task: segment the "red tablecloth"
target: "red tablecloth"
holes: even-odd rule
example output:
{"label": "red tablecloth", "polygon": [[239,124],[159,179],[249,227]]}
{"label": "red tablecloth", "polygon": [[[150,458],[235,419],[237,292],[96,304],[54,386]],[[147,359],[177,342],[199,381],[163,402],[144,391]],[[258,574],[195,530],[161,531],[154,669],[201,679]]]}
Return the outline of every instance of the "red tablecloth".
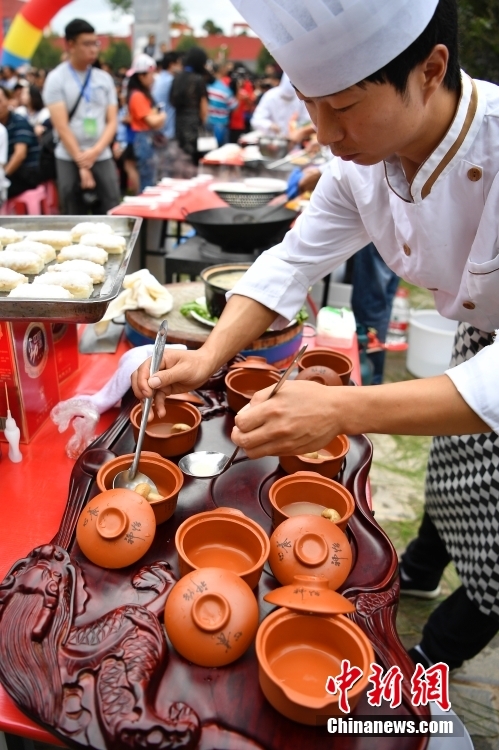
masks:
{"label": "red tablecloth", "polygon": [[[67,499],[69,480],[74,462],[66,457],[64,448],[71,434],[69,430],[61,435],[52,421],[47,421],[29,445],[21,447],[23,461],[18,464],[11,463],[6,456],[6,444],[2,444],[3,456],[0,466],[1,498],[2,502],[2,543],[0,547],[0,582],[11,566],[36,546],[49,542],[57,532]],[[80,393],[94,393],[106,383],[114,372],[119,357],[128,349],[128,345],[122,341],[116,354],[80,355],[80,370],[64,383],[61,390],[61,401]],[[0,731],[21,735],[43,742],[59,744],[51,735],[32,722],[19,711],[0,685]],[[354,363],[353,379],[360,384],[360,368],[356,339],[350,349],[341,351],[351,357]],[[102,415],[98,427],[99,434],[111,425],[118,411],[113,409]],[[315,347],[315,337],[304,339],[311,349]]]}
{"label": "red tablecloth", "polygon": [[[21,447],[23,462],[15,464],[8,460],[6,443],[2,443],[3,456],[0,465],[0,476],[3,528],[2,542],[0,546],[0,581],[4,578],[11,566],[35,547],[49,541],[57,532],[67,499],[69,479],[75,461],[66,456],[64,448],[72,432],[59,433],[52,421],[47,421],[29,445]],[[80,370],[64,383],[61,389],[61,401],[79,393],[94,393],[106,383],[113,373],[119,358],[129,347],[127,343],[121,343],[116,354],[80,355]],[[0,731],[16,734],[54,744],[60,744],[55,739],[24,716],[14,705],[0,685]],[[102,415],[98,425],[99,434],[109,427],[117,416],[117,410],[113,409]]]}
{"label": "red tablecloth", "polygon": [[[148,219],[184,221],[186,213],[213,208],[227,207],[227,203],[220,198],[216,192],[210,190],[204,185],[200,185],[195,187],[187,193],[180,195],[172,204],[166,205],[159,203],[154,209],[141,205],[133,205],[133,203],[124,203],[112,209],[109,213],[112,215],[119,215],[134,216]],[[151,195],[151,202],[154,202],[154,196]],[[142,194],[141,198],[148,196],[148,194]]]}

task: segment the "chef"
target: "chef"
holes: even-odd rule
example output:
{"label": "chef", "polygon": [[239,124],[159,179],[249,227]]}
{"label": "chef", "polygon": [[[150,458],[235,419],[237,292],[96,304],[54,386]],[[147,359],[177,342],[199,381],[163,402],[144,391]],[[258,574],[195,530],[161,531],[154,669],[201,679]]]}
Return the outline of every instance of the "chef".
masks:
{"label": "chef", "polygon": [[251,125],[253,129],[267,135],[278,135],[287,138],[290,130],[290,124],[293,118],[298,122],[306,122],[310,120],[304,103],[298,99],[296,92],[287,75],[284,73],[278,86],[270,89],[263,94],[256,108],[251,120]]}
{"label": "chef", "polygon": [[328,388],[306,381],[287,382],[275,398],[265,403],[268,391],[258,392],[246,409],[238,414],[232,437],[252,457],[317,451],[338,433],[357,434],[366,432],[434,435],[428,468],[425,515],[417,538],[409,545],[401,560],[401,590],[429,598],[438,595],[440,576],[450,559],[454,560],[463,585],[435,609],[424,628],[422,641],[410,655],[425,666],[442,660],[454,669],[479,652],[499,630],[499,343],[493,340],[499,321],[499,86],[473,80],[458,67],[457,0],[232,0],[288,75],[316,127],[318,140],[337,156],[320,179],[309,207],[281,243],[263,254],[233,290],[221,319],[202,348],[193,352],[167,352],[160,372],[148,379],[149,361],[132,378],[135,393],[143,398],[159,387],[155,405],[162,416],[164,396],[198,387],[210,374],[270,326],[283,327],[302,305],[309,287],[371,241],[386,262],[401,278],[432,291],[440,314],[459,322],[450,370],[438,377],[366,388]]}

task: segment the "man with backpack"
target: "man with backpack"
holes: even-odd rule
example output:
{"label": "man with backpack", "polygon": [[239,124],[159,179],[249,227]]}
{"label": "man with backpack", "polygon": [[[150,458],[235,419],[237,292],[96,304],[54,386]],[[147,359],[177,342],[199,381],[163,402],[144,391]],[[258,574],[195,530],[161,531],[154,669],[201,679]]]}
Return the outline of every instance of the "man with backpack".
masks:
{"label": "man with backpack", "polygon": [[62,213],[67,214],[86,214],[98,202],[98,213],[105,213],[121,201],[117,172],[110,147],[117,129],[117,98],[114,83],[109,74],[93,66],[98,56],[98,40],[93,27],[83,19],[75,19],[66,26],[65,33],[68,52],[68,60],[60,64],[48,75],[43,93],[45,103],[49,108],[52,125],[58,139],[55,151],[57,181]]}

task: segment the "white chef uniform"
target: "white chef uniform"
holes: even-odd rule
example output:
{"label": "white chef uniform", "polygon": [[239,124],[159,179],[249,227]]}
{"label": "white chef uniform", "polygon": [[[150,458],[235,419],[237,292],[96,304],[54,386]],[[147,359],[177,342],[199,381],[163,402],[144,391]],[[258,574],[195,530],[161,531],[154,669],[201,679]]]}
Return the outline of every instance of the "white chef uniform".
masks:
{"label": "white chef uniform", "polygon": [[[286,325],[303,303],[310,286],[337,267],[371,240],[389,267],[405,280],[433,291],[437,310],[447,318],[466,321],[476,328],[489,332],[499,328],[499,87],[482,81],[474,81],[463,72],[461,98],[453,123],[441,143],[422,165],[409,185],[397,156],[381,164],[366,167],[334,158],[320,179],[309,206],[280,244],[262,254],[230,293],[251,297],[279,313],[275,327]],[[496,385],[499,368],[499,344],[488,348],[476,359],[449,373],[465,399],[492,429],[499,431],[499,389]]]}
{"label": "white chef uniform", "polygon": [[274,326],[284,326],[302,305],[309,287],[372,240],[388,266],[404,279],[433,291],[437,308],[443,316],[460,321],[452,361],[457,366],[447,372],[466,401],[495,432],[472,436],[434,438],[430,455],[426,487],[426,509],[452,557],[468,595],[484,614],[499,617],[499,402],[499,341],[492,344],[493,332],[499,325],[499,86],[474,80],[462,73],[462,92],[456,115],[444,139],[421,166],[409,185],[397,157],[367,168],[335,158],[320,179],[309,207],[280,244],[261,255],[230,294],[250,296],[280,315]]}
{"label": "white chef uniform", "polygon": [[[292,85],[287,75],[283,74],[280,84],[263,94],[256,108],[251,120],[252,128],[267,135],[278,135],[288,138],[290,119],[296,115],[298,124],[310,122],[310,116],[303,101],[298,98]],[[277,132],[272,128],[273,124],[280,128]]]}

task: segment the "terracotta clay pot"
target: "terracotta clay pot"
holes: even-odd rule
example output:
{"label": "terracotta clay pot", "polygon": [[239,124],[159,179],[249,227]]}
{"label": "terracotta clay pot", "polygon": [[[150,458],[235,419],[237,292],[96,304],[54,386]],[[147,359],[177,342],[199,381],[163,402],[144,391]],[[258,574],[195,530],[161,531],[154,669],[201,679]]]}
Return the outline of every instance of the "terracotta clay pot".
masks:
{"label": "terracotta clay pot", "polygon": [[329,587],[334,590],[338,589],[348,577],[352,564],[352,553],[347,537],[338,526],[325,518],[309,515],[299,515],[284,521],[275,530],[270,539],[270,548],[269,563],[273,573],[279,582],[284,585],[291,584],[295,575],[325,576],[329,582]]}
{"label": "terracotta clay pot", "polygon": [[279,381],[280,377],[280,373],[276,371],[245,369],[239,368],[229,372],[225,379],[227,394],[227,400],[230,407],[236,413],[240,411],[244,406],[250,402],[253,395],[258,391],[273,385]]}
{"label": "terracotta clay pot", "polygon": [[268,363],[264,357],[252,356],[248,356],[245,361],[237,362],[233,364],[229,368],[229,370],[240,369],[257,369],[278,372],[278,368]]}
{"label": "terracotta clay pot", "polygon": [[347,356],[337,351],[326,348],[314,348],[303,355],[298,365],[300,372],[307,368],[316,366],[330,368],[336,372],[344,385],[348,385],[353,367],[352,360]]}
{"label": "terracotta clay pot", "polygon": [[341,386],[343,383],[339,375],[332,369],[328,367],[315,365],[317,366],[308,367],[300,371],[295,380],[305,380],[319,383],[320,384],[328,386]]}
{"label": "terracotta clay pot", "polygon": [[[174,464],[156,453],[142,451],[138,469],[153,480],[157,487],[162,499],[148,503],[154,513],[157,524],[163,523],[173,515],[177,504],[178,496],[184,480],[181,470]],[[114,459],[101,466],[97,474],[96,481],[100,490],[104,491],[112,488],[114,477],[120,472],[130,467],[133,460],[134,454],[125,454]]]}
{"label": "terracotta clay pot", "polygon": [[[355,508],[355,502],[353,497],[347,489],[337,482],[319,475],[314,472],[301,471],[286,477],[282,478],[273,483],[269,491],[269,497],[272,507],[272,517],[274,529],[289,518],[293,517],[293,513],[288,513],[282,508],[292,504],[304,502],[319,506],[336,510],[340,514],[340,519],[334,522],[343,532]],[[321,516],[318,510],[316,515]]]}
{"label": "terracotta clay pot", "polygon": [[249,586],[236,574],[224,569],[216,568],[200,568],[180,580],[169,593],[165,609],[165,626],[167,634],[176,650],[189,661],[204,667],[220,667],[235,661],[247,650],[254,638],[258,627],[258,605],[255,597]]}
{"label": "terracotta clay pot", "polygon": [[265,563],[269,556],[270,546],[269,538],[260,525],[235,509],[220,508],[215,510],[196,514],[189,518],[180,525],[176,533],[175,540],[181,576],[185,576],[192,571],[200,568],[211,567],[223,568],[237,574],[253,589],[257,586]]}
{"label": "terracotta clay pot", "polygon": [[325,724],[329,716],[342,715],[338,707],[339,694],[328,694],[325,688],[328,676],[337,676],[341,670],[341,660],[348,659],[351,665],[360,667],[364,674],[347,693],[351,710],[355,707],[368,685],[370,666],[374,659],[374,652],[366,635],[356,624],[342,614],[333,616],[309,615],[284,609],[280,609],[267,616],[260,626],[256,637],[256,651],[259,664],[259,682],[265,697],[278,712],[292,720],[304,724],[315,725],[318,720]]}
{"label": "terracotta clay pot", "polygon": [[[190,404],[172,399],[165,399],[166,416],[160,419],[155,414],[146,429],[142,450],[155,452],[164,457],[176,456],[191,452],[197,439],[201,417],[199,410]],[[142,404],[137,404],[132,410],[130,416],[135,441],[137,441],[142,413]],[[177,424],[184,424],[189,426],[188,430],[171,432],[171,426]]]}
{"label": "terracotta clay pot", "polygon": [[309,455],[280,456],[279,461],[282,468],[286,473],[291,474],[300,471],[312,471],[322,475],[322,476],[332,478],[338,475],[343,465],[345,457],[349,450],[350,444],[348,437],[345,435],[338,435],[326,445],[317,452],[319,457],[315,458]]}
{"label": "terracotta clay pot", "polygon": [[120,568],[128,566],[140,559],[150,547],[153,541],[156,528],[155,514],[147,501],[136,493],[126,489],[110,489],[94,497],[82,511],[77,524],[76,537],[81,550],[96,565],[107,568]]}

